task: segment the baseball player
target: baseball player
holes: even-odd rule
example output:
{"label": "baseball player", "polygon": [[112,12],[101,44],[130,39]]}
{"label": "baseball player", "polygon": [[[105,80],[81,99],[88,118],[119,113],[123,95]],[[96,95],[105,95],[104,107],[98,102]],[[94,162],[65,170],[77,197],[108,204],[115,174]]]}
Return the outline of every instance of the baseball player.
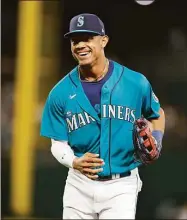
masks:
{"label": "baseball player", "polygon": [[134,219],[135,217],[138,192],[140,192],[142,183],[138,173],[138,167],[143,164],[150,164],[159,157],[162,146],[162,140],[164,132],[165,120],[164,111],[160,106],[158,98],[155,95],[149,82],[145,76],[122,65],[112,60],[108,59],[105,55],[104,49],[109,41],[109,37],[105,33],[105,28],[103,22],[95,14],[81,14],[72,18],[70,22],[69,32],[64,35],[70,40],[72,55],[79,64],[61,80],[58,82],[50,92],[44,108],[41,125],[41,135],[51,139],[51,151],[54,157],[63,165],[69,168],[68,176],[66,182],[63,199],[63,219]]}

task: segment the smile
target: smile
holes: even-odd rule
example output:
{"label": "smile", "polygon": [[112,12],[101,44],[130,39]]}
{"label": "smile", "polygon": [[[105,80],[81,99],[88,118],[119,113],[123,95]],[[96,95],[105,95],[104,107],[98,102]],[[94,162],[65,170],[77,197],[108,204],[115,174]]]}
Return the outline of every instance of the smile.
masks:
{"label": "smile", "polygon": [[88,57],[91,53],[90,51],[86,52],[81,52],[77,53],[78,56],[82,58],[82,57],[86,57],[84,58]]}

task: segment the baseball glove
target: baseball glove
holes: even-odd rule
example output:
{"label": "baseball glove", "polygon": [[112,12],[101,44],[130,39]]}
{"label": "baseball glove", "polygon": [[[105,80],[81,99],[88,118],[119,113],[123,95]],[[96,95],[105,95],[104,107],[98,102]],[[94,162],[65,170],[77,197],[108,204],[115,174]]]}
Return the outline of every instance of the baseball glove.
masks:
{"label": "baseball glove", "polygon": [[135,121],[133,129],[133,137],[135,152],[134,157],[135,155],[135,160],[143,163],[144,164],[149,164],[156,160],[159,156],[160,153],[157,147],[157,142],[153,136],[149,127],[148,122],[145,118],[140,118]]}

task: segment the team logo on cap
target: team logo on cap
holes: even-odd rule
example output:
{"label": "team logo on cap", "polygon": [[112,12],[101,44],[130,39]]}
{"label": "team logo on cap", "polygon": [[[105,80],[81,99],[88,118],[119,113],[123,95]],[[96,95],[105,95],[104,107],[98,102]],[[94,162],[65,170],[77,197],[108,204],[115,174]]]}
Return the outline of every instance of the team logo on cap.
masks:
{"label": "team logo on cap", "polygon": [[83,16],[79,16],[77,22],[77,26],[79,27],[83,26],[84,22],[84,17]]}

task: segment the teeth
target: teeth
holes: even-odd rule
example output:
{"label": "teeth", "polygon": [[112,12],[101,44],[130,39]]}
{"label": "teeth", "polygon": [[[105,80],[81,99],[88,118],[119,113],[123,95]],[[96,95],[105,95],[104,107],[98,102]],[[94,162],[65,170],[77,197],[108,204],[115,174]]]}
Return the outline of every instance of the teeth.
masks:
{"label": "teeth", "polygon": [[83,52],[78,54],[81,56],[84,56],[89,54],[91,52]]}

